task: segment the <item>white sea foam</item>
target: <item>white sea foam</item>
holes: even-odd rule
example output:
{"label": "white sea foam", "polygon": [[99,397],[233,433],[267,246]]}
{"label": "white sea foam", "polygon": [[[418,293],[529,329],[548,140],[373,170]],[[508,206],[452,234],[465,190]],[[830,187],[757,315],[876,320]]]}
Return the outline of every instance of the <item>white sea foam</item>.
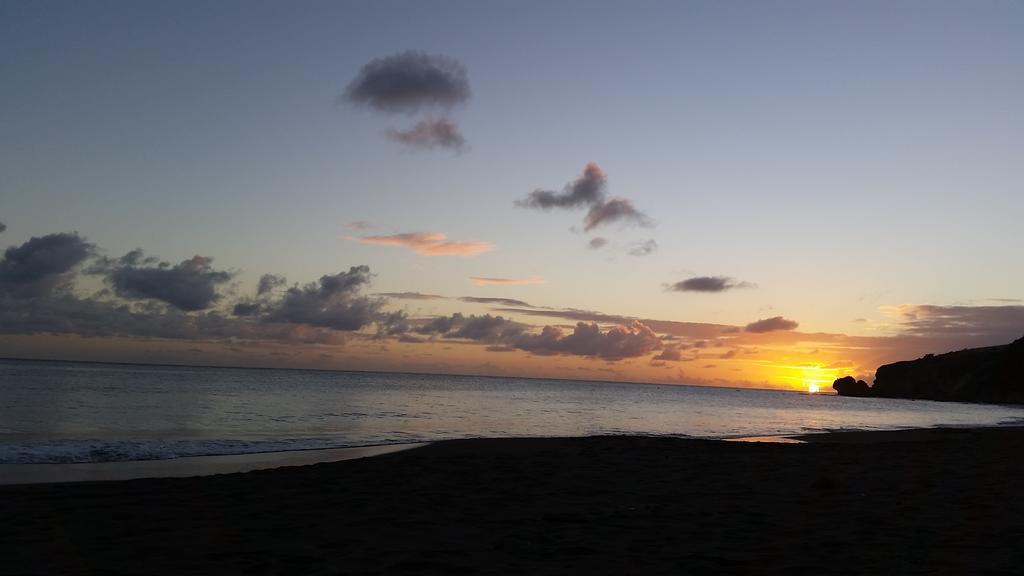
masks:
{"label": "white sea foam", "polygon": [[291,439],[252,441],[207,439],[199,440],[114,440],[77,439],[73,440],[51,440],[28,442],[0,443],[0,464],[33,464],[46,463],[61,464],[161,460],[185,457],[276,452],[349,447],[353,445],[338,440],[322,439]]}

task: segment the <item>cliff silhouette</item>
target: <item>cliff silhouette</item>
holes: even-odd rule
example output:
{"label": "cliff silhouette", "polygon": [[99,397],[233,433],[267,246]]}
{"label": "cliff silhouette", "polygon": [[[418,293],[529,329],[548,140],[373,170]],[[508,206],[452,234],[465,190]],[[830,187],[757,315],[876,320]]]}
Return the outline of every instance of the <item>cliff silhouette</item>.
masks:
{"label": "cliff silhouette", "polygon": [[833,387],[841,396],[922,399],[941,401],[996,403],[1024,403],[1024,337],[1006,345],[968,349],[937,355],[929,354],[919,359],[888,364],[878,367],[872,387],[849,376],[835,380]]}

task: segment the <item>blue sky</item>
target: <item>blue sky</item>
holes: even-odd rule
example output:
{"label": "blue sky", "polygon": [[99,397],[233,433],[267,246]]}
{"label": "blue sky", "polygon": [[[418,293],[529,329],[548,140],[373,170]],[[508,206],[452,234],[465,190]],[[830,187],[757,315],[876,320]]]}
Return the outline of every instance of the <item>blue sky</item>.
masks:
{"label": "blue sky", "polygon": [[[506,296],[540,304],[651,318],[739,324],[778,314],[798,319],[803,330],[866,334],[859,317],[885,321],[880,307],[907,304],[945,305],[1024,296],[1019,221],[1024,212],[1024,74],[1024,4],[1008,2],[6,2],[0,5],[0,219],[9,227],[0,240],[12,245],[46,233],[76,230],[115,257],[137,247],[175,263],[199,253],[240,274],[238,290],[252,291],[260,274],[272,271],[303,282],[362,263],[372,267],[375,290]],[[451,112],[469,143],[468,151],[410,150],[385,137],[386,130],[409,127],[419,116],[378,114],[337,99],[366,62],[409,49],[452,56],[467,68],[473,97]],[[535,212],[512,205],[537,187],[557,190],[579,175],[587,162],[597,162],[608,175],[609,194],[628,197],[657,223],[653,228],[611,226],[583,235],[578,212]],[[402,248],[359,244],[344,236],[442,231],[454,240],[491,241],[498,249],[472,258],[420,256]],[[754,283],[758,288],[709,295],[665,292],[664,285],[701,275],[723,275]],[[468,276],[534,277],[547,279],[541,286],[472,287]],[[628,249],[653,238],[659,249],[645,257],[629,256]],[[596,252],[585,247],[595,234],[611,242]],[[373,223],[369,232],[344,228],[352,220]]]}

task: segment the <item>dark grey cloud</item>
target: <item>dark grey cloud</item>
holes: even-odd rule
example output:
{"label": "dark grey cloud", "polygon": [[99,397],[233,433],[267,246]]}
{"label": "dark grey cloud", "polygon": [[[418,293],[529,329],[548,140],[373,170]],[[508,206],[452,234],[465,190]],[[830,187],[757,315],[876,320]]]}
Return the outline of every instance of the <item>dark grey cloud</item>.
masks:
{"label": "dark grey cloud", "polygon": [[604,202],[593,205],[584,218],[584,230],[589,231],[599,226],[617,222],[632,224],[648,227],[653,225],[652,220],[644,213],[636,209],[631,200],[623,198],[614,198]]}
{"label": "dark grey cloud", "polygon": [[369,107],[377,111],[388,113],[415,112],[425,108],[439,108],[446,109],[467,102],[471,95],[466,68],[456,59],[443,55],[434,55],[419,51],[408,50],[390,56],[374,59],[364,65],[358,74],[348,85],[343,97],[353,104]]}
{"label": "dark grey cloud", "polygon": [[249,316],[254,317],[262,315],[268,308],[269,305],[287,284],[287,280],[284,276],[273,274],[264,274],[259,279],[257,286],[257,293],[255,298],[244,298],[236,302],[232,309],[232,315],[242,317]]}
{"label": "dark grey cloud", "polygon": [[417,300],[435,300],[448,299],[445,296],[415,292],[389,292],[385,293],[378,293],[377,295],[379,296],[396,299]]}
{"label": "dark grey cloud", "polygon": [[681,337],[697,339],[716,338],[723,334],[739,331],[738,327],[726,325],[694,322],[685,322],[637,318],[591,311],[572,309],[559,310],[555,309],[546,309],[505,307],[495,311],[531,316],[558,318],[575,321],[594,322],[605,324],[617,324],[628,325],[638,320],[647,326],[659,332]]}
{"label": "dark grey cloud", "polygon": [[0,292],[13,296],[30,298],[47,294],[66,284],[70,277],[72,271],[95,253],[95,246],[87,241],[76,233],[57,233],[38,237],[33,237],[19,246],[7,247],[0,262]]}
{"label": "dark grey cloud", "polygon": [[[385,299],[364,297],[361,292],[370,280],[369,268],[360,265],[347,272],[322,277],[319,282],[280,291],[286,282],[282,276],[266,275],[259,282],[257,295],[227,303],[234,315],[212,306],[225,298],[216,290],[233,277],[233,273],[212,269],[211,259],[198,256],[174,266],[136,250],[120,258],[99,258],[88,268],[81,266],[97,252],[94,246],[76,234],[50,234],[7,249],[0,260],[0,334],[73,334],[90,337],[133,337],[204,340],[275,341],[294,343],[343,344],[347,338],[344,333],[377,323],[379,333],[390,334],[408,331],[408,321],[402,312],[382,313]],[[83,298],[71,289],[77,273],[101,275],[110,287]]]}
{"label": "dark grey cloud", "polygon": [[415,330],[422,334],[434,334],[450,338],[460,338],[483,342],[503,342],[514,338],[523,333],[525,327],[509,319],[488,314],[479,316],[475,315],[466,316],[460,313],[455,313],[450,316],[435,317]]}
{"label": "dark grey cloud", "polygon": [[416,331],[422,334],[438,334],[445,335],[466,319],[461,313],[455,313],[450,316],[437,317],[418,327]]}
{"label": "dark grey cloud", "polygon": [[405,334],[410,330],[411,326],[408,316],[404,311],[395,311],[387,313],[381,313],[375,320],[377,325],[378,333],[378,337],[382,337]]}
{"label": "dark grey cloud", "polygon": [[2,233],[6,231],[7,230],[7,226],[5,223],[1,222],[0,223],[0,233]]}
{"label": "dark grey cloud", "polygon": [[993,345],[1011,342],[1024,335],[1024,305],[983,306],[901,305],[887,310],[898,322],[903,333],[912,336],[953,339],[966,345]]}
{"label": "dark grey cloud", "polygon": [[407,130],[389,130],[387,134],[389,138],[413,148],[425,149],[444,148],[459,152],[466,151],[467,143],[456,122],[446,119],[426,119],[420,121],[414,126]]}
{"label": "dark grey cloud", "polygon": [[532,307],[531,305],[523,301],[514,299],[494,297],[471,297],[468,296],[459,298],[460,301],[484,304],[493,304],[505,306],[513,306]]}
{"label": "dark grey cloud", "polygon": [[496,342],[505,341],[522,333],[524,329],[521,325],[500,316],[493,316],[489,314],[479,316],[471,316],[449,336],[484,342]]}
{"label": "dark grey cloud", "polygon": [[234,305],[232,309],[233,316],[255,316],[261,313],[263,309],[263,304],[259,302],[247,301],[245,302],[239,302]]}
{"label": "dark grey cloud", "polygon": [[581,176],[566,185],[560,193],[555,191],[539,189],[532,192],[523,200],[516,201],[516,206],[548,210],[554,208],[576,208],[598,204],[604,200],[607,183],[607,177],[603,170],[595,163],[591,162],[587,164]]}
{"label": "dark grey cloud", "polygon": [[0,333],[15,334],[73,334],[90,337],[131,337],[200,340],[235,340],[258,341],[268,340],[295,343],[342,344],[346,338],[336,331],[288,324],[264,324],[249,318],[235,318],[226,316],[216,311],[200,312],[185,312],[173,307],[95,298],[82,298],[65,293],[47,295],[35,298],[13,298],[0,296]]}
{"label": "dark grey cloud", "polygon": [[658,243],[653,239],[651,239],[633,246],[628,252],[630,255],[640,257],[649,255],[655,252],[658,248]]}
{"label": "dark grey cloud", "polygon": [[127,299],[151,299],[161,301],[185,311],[195,311],[210,308],[221,298],[217,290],[219,286],[228,282],[234,277],[235,273],[213,269],[211,258],[197,255],[176,265],[145,256],[142,250],[133,250],[119,259],[103,258],[90,269],[91,273],[102,275],[118,296]]}
{"label": "dark grey cloud", "polygon": [[745,330],[751,333],[765,333],[775,331],[787,331],[797,329],[798,323],[794,321],[786,319],[781,316],[777,316],[772,318],[762,319],[746,325]]}
{"label": "dark grey cloud", "polygon": [[532,192],[525,199],[516,201],[515,206],[547,210],[555,208],[573,209],[588,207],[589,209],[584,219],[584,230],[589,231],[601,225],[617,222],[647,226],[652,226],[653,222],[647,215],[637,209],[630,200],[623,198],[613,198],[606,201],[607,175],[596,163],[591,162],[587,164],[581,176],[566,185],[561,192],[539,189]]}
{"label": "dark grey cloud", "polygon": [[600,237],[594,237],[589,241],[588,246],[590,249],[597,250],[607,245],[609,242],[606,238]]}
{"label": "dark grey cloud", "polygon": [[578,355],[614,361],[641,356],[662,348],[661,341],[651,328],[635,320],[630,326],[614,326],[603,333],[597,324],[580,322],[576,326],[571,334],[566,334],[561,328],[554,326],[545,326],[540,334],[528,334],[517,338],[514,347],[539,355]]}
{"label": "dark grey cloud", "polygon": [[373,322],[378,318],[385,301],[362,296],[359,292],[369,284],[371,276],[369,266],[352,266],[349,271],[323,276],[316,282],[289,288],[281,299],[269,304],[262,319],[267,322],[278,322],[295,323],[346,331],[357,330]]}
{"label": "dark grey cloud", "polygon": [[283,287],[288,283],[284,276],[273,274],[263,274],[258,281],[257,294],[259,296],[263,296]]}
{"label": "dark grey cloud", "polygon": [[698,276],[674,283],[668,287],[670,291],[691,292],[708,292],[715,293],[740,288],[751,288],[755,286],[751,283],[743,281],[738,281],[730,277],[722,276]]}

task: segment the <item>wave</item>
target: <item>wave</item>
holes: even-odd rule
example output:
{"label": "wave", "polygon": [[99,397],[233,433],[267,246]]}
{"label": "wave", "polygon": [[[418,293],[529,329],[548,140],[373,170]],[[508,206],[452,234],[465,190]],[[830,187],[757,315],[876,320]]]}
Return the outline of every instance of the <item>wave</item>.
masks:
{"label": "wave", "polygon": [[[314,438],[297,438],[266,440],[207,439],[143,440],[112,440],[90,439],[57,440],[11,443],[0,443],[0,464],[61,464],[115,462],[149,460],[162,460],[186,457],[224,455],[352,447],[360,444],[346,443],[336,439]],[[374,444],[390,444],[402,442],[396,439],[388,442],[377,442]]]}

